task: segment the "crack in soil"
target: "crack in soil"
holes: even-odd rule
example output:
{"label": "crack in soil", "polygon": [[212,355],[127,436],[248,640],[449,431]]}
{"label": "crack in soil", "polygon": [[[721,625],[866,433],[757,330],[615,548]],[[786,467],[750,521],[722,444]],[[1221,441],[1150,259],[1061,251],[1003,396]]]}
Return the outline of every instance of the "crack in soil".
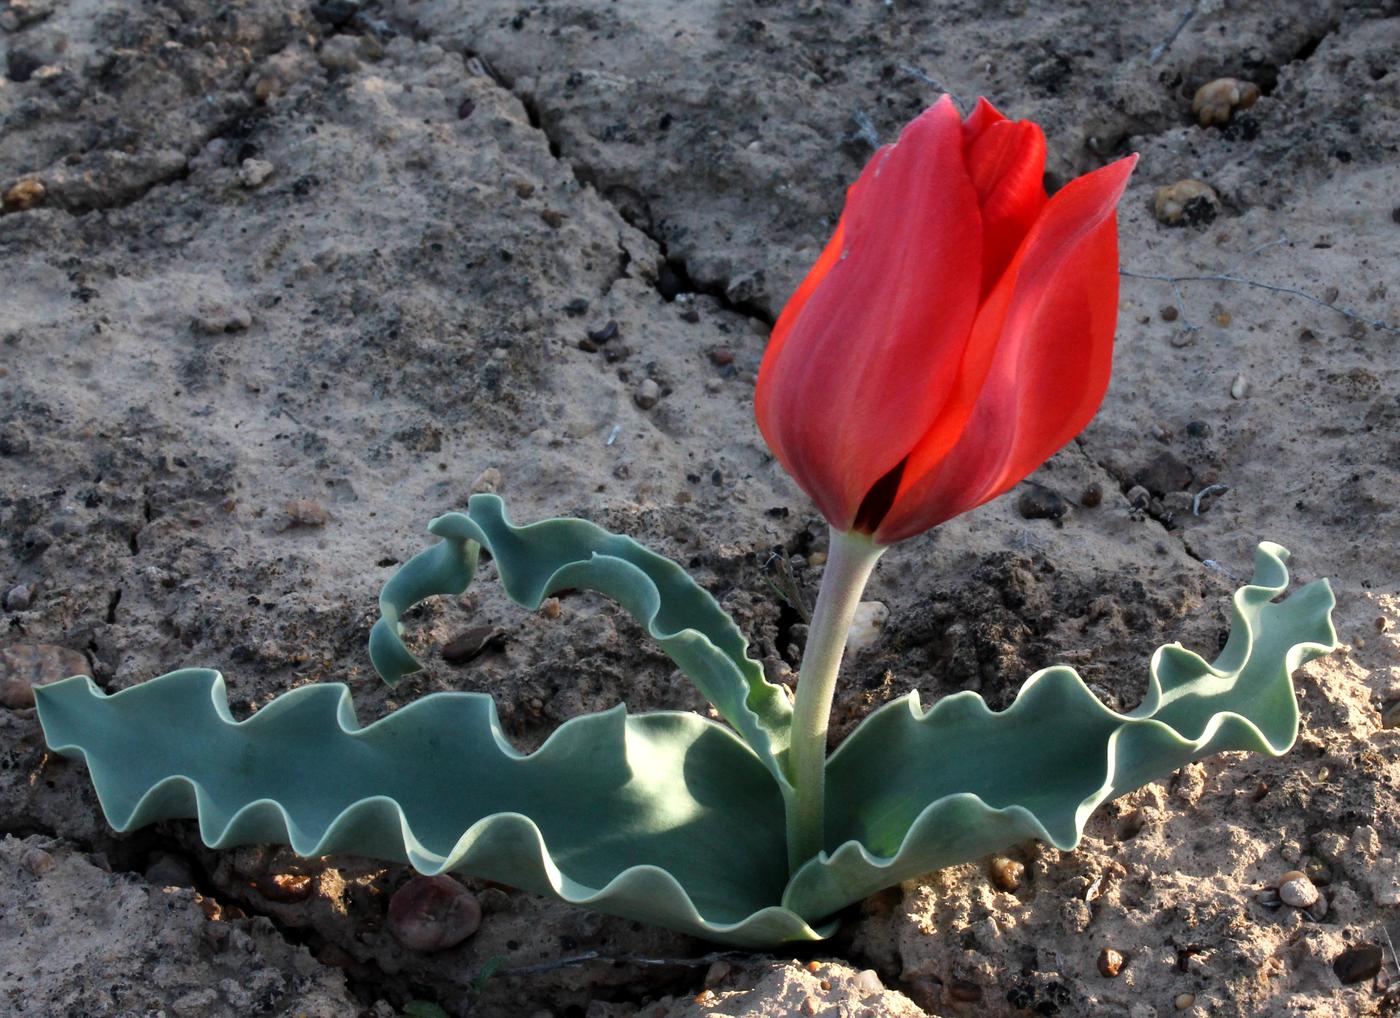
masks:
{"label": "crack in soil", "polygon": [[[653,211],[647,199],[625,184],[608,185],[595,166],[566,157],[559,135],[551,129],[552,115],[541,107],[536,96],[519,88],[493,65],[489,57],[468,48],[462,56],[470,72],[474,64],[499,87],[520,102],[526,113],[529,124],[545,138],[551,156],[568,167],[576,180],[589,187],[625,221],[653,243],[658,255],[659,270],[651,285],[670,304],[681,294],[697,294],[712,297],[726,312],[759,322],[771,329],[777,319],[770,307],[764,302],[735,300],[729,296],[729,279],[702,281],[692,276],[686,261],[672,255],[665,240],[655,229]],[[624,274],[631,257],[625,251],[619,277]],[[622,200],[622,192],[626,193],[628,201]]]}

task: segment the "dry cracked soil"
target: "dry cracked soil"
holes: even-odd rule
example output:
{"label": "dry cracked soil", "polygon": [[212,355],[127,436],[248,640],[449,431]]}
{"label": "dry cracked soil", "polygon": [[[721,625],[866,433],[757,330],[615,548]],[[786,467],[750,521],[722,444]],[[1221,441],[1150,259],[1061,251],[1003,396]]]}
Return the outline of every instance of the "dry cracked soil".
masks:
{"label": "dry cracked soil", "polygon": [[[1399,6],[1358,0],[1209,0],[1132,5],[904,0],[353,1],[7,0],[0,9],[0,694],[0,1013],[30,1016],[456,1015],[603,1018],[721,1015],[1386,1015],[1400,1008],[1393,940],[1400,940],[1400,371]],[[1228,624],[1228,597],[1263,537],[1292,549],[1295,579],[1332,578],[1342,648],[1296,675],[1304,731],[1281,760],[1227,753],[1103,807],[1073,853],[1034,844],[907,882],[850,910],[836,939],[797,952],[739,953],[463,877],[486,913],[475,937],[433,954],[401,947],[385,915],[406,868],[349,857],[302,860],[269,846],[210,852],[187,821],[117,836],[105,826],[82,764],[46,753],[28,685],[81,670],[112,691],[185,665],[223,670],[236,716],[311,680],[347,681],[363,722],[437,689],[493,693],[509,738],[529,750],[566,718],[607,707],[703,709],[705,705],[616,605],[578,595],[534,615],[511,606],[488,574],[464,597],[433,599],[409,619],[416,648],[473,645],[390,690],[376,682],[363,651],[380,584],[427,540],[424,523],[480,490],[499,490],[516,519],[583,515],[680,561],[732,611],[772,678],[790,680],[804,631],[793,600],[812,597],[827,537],[812,507],[767,454],[751,417],[754,377],[772,321],[829,233],[847,185],[873,149],[946,89],[964,107],[979,94],[1047,129],[1049,188],[1131,150],[1143,156],[1120,213],[1123,277],[1113,382],[1100,415],[1026,485],[887,554],[868,594],[890,610],[876,641],[848,661],[835,715],[838,737],[871,707],[913,688],[927,700],[967,687],[1002,707],[1037,667],[1069,662],[1109,704],[1136,704],[1152,647],[1174,640],[1211,655]],[[1208,127],[1191,114],[1197,87],[1225,76],[1255,83],[1259,101]],[[1306,911],[1269,900],[1288,870],[1306,871],[1325,903]],[[1214,189],[1165,223],[1154,208],[1158,190],[1190,178]]]}

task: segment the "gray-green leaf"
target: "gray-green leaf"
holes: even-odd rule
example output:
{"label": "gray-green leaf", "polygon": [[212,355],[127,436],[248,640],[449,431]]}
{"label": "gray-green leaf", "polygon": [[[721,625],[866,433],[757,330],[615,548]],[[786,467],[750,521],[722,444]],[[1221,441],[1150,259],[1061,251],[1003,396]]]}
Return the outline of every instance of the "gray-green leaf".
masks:
{"label": "gray-green leaf", "polygon": [[455,870],[728,943],[756,946],[823,935],[779,905],[787,875],[783,801],[777,785],[753,752],[728,729],[689,712],[628,716],[623,707],[566,721],[534,754],[522,755],[504,739],[491,698],[473,693],[434,693],[362,729],[356,721],[348,689],[339,683],[303,686],[277,698],[240,723],[231,718],[221,675],[206,669],[185,669],[106,696],[86,677],[72,677],[39,690],[42,723],[53,750],[85,759],[109,824],[122,832],[166,818],[198,817],[202,839],[213,848],[267,842],[288,844],[304,857],[342,851],[408,863],[426,875]]}
{"label": "gray-green leaf", "polygon": [[870,714],[827,761],[827,851],[801,868],[788,887],[783,903],[806,917],[825,916],[881,888],[934,869],[969,861],[1023,840],[1038,838],[1065,850],[1077,845],[1088,817],[1101,803],[1163,776],[1193,760],[1225,750],[1250,750],[1276,756],[1290,749],[1298,730],[1298,712],[1290,676],[1299,665],[1337,647],[1330,612],[1335,602],[1325,580],[1308,585],[1278,604],[1272,601],[1287,587],[1286,549],[1265,542],[1256,551],[1254,582],[1234,594],[1234,623],[1228,642],[1213,666],[1179,645],[1161,646],[1153,657],[1146,697],[1138,708],[1124,715],[1103,706],[1069,667],[1051,667],[1031,676],[1010,708],[995,714],[975,692],[948,695],[924,713],[914,692]]}
{"label": "gray-green leaf", "polygon": [[747,640],[711,595],[674,562],[648,550],[635,541],[579,519],[553,519],[519,527],[510,523],[498,496],[472,495],[467,514],[450,513],[432,520],[428,530],[445,540],[415,556],[393,576],[380,595],[381,618],[371,632],[370,655],[376,670],[389,684],[422,667],[402,644],[400,617],[413,604],[435,594],[458,594],[465,590],[474,576],[480,546],[486,548],[495,559],[503,588],[514,601],[534,611],[553,592],[570,588],[596,590],[616,600],[643,625],[651,636],[756,752],[787,794],[789,787],[784,769],[792,708],[783,692],[765,679],[761,665],[747,656]]}

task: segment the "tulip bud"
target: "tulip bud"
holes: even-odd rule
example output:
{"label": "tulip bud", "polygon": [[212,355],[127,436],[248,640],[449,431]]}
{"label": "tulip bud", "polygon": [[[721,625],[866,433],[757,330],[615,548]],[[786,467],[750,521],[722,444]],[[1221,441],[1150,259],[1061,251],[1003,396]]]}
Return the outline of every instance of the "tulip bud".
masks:
{"label": "tulip bud", "polygon": [[905,128],[898,141],[877,151],[847,195],[844,212],[828,244],[781,314],[766,350],[756,390],[756,415],[767,444],[836,530],[864,532],[882,546],[913,536],[1007,491],[1078,433],[1094,415],[1107,389],[1117,308],[1118,274],[1115,208],[1137,158],[1133,155],[1073,180],[1049,199],[1042,185],[1046,142],[1033,122],[1007,120],[983,98],[964,121],[946,96]]}

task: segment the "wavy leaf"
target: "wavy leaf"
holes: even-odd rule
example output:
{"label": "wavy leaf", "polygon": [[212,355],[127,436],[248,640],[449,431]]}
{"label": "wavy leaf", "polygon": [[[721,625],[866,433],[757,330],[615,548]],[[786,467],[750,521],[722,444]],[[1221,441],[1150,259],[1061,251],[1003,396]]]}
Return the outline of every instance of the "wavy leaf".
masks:
{"label": "wavy leaf", "polygon": [[533,611],[553,592],[570,588],[592,589],[615,599],[635,618],[763,760],[787,796],[791,789],[784,769],[792,708],[783,692],[764,678],[761,665],[747,656],[747,641],[713,597],[676,564],[631,540],[578,519],[552,519],[521,527],[511,524],[497,495],[472,495],[467,514],[450,513],[432,520],[428,531],[445,539],[404,564],[384,587],[380,597],[381,618],[371,632],[370,655],[377,672],[391,684],[422,666],[403,646],[401,616],[413,604],[435,594],[460,594],[474,578],[479,545],[493,554],[504,591],[516,602]]}
{"label": "wavy leaf", "polygon": [[1308,585],[1278,604],[1272,601],[1287,588],[1286,549],[1265,542],[1256,551],[1254,581],[1234,594],[1232,632],[1214,665],[1176,644],[1160,647],[1152,659],[1147,696],[1136,710],[1120,715],[1098,701],[1071,668],[1060,666],[1035,673],[1006,710],[994,713],[975,692],[947,695],[925,713],[915,692],[889,703],[867,718],[827,761],[827,844],[833,847],[799,869],[784,895],[784,905],[809,918],[825,916],[881,888],[934,869],[967,862],[1026,839],[1039,838],[1063,850],[1077,846],[1089,814],[1103,802],[1163,776],[1193,760],[1225,750],[1249,750],[1277,756],[1291,748],[1298,730],[1298,710],[1289,675],[1301,664],[1337,647],[1330,614],[1335,601],[1325,580]]}
{"label": "wavy leaf", "polygon": [[306,857],[342,851],[409,863],[423,873],[462,871],[607,912],[663,925],[716,941],[751,947],[826,935],[778,906],[787,875],[782,795],[753,752],[730,731],[695,714],[675,712],[628,716],[623,708],[568,720],[534,754],[520,754],[504,739],[491,698],[471,693],[432,694],[366,727],[358,726],[348,689],[340,684],[308,685],[283,694],[240,723],[231,717],[221,675],[209,670],[187,668],[107,696],[84,676],[36,689],[41,722],[53,750],[85,759],[109,824],[121,832],[166,818],[197,817],[203,841],[216,849],[245,843],[282,842]]}

